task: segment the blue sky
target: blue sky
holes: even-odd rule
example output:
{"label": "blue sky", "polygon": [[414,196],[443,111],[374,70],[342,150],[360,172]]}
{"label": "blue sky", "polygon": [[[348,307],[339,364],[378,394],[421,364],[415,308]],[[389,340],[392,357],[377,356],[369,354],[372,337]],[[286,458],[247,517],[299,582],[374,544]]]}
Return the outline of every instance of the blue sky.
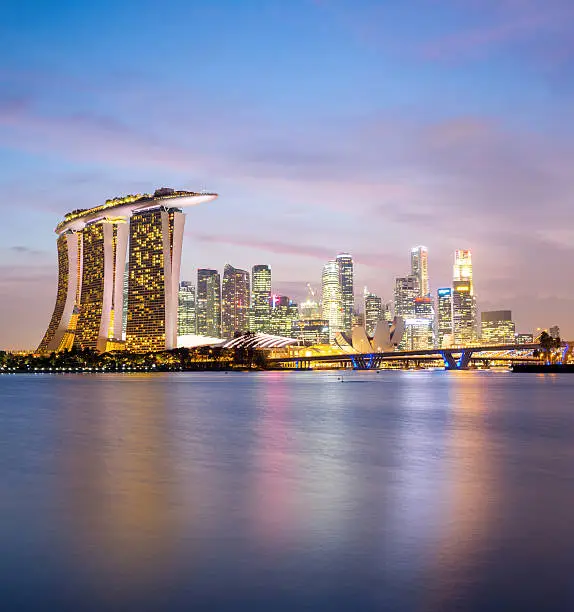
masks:
{"label": "blue sky", "polygon": [[478,297],[482,309],[510,307],[521,331],[557,323],[572,337],[574,293],[569,265],[573,241],[573,123],[574,5],[568,0],[434,0],[394,1],[332,0],[139,2],[19,2],[3,8],[0,30],[3,49],[0,63],[0,209],[4,222],[0,228],[0,346],[36,346],[50,317],[56,286],[55,223],[69,209],[97,204],[109,197],[166,186],[219,191],[218,201],[188,211],[182,275],[193,278],[197,267],[272,265],[274,289],[300,299],[307,281],[318,286],[322,264],[339,251],[350,251],[355,256],[357,292],[365,285],[390,300],[395,276],[407,273],[410,246],[428,245],[432,289],[450,282],[453,249],[472,248]]}

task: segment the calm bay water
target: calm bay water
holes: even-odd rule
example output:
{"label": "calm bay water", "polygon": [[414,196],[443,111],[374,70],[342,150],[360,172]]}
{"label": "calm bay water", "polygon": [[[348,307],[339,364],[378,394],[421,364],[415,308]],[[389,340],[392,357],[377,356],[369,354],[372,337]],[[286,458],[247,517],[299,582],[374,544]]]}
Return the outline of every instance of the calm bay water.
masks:
{"label": "calm bay water", "polygon": [[0,599],[4,609],[115,610],[195,609],[248,610],[574,610],[574,375],[537,376],[500,373],[395,372],[346,374],[306,373],[237,373],[121,375],[0,375]]}

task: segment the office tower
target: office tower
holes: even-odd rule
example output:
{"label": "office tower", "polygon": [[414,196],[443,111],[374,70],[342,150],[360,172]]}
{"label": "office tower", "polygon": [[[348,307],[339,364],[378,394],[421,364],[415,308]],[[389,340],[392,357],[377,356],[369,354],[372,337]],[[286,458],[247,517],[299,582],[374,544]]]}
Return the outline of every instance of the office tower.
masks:
{"label": "office tower", "polygon": [[342,297],[340,279],[340,268],[337,260],[331,260],[323,267],[322,280],[322,319],[329,321],[329,335],[330,343],[334,343],[335,334],[344,330],[344,318]]}
{"label": "office tower", "polygon": [[251,305],[250,330],[254,332],[261,332],[266,333],[270,331],[271,303],[271,268],[267,265],[255,265],[252,269],[251,284]]}
{"label": "office tower", "polygon": [[56,304],[48,327],[38,348],[38,352],[51,352],[63,350],[62,343],[64,337],[68,332],[75,308],[79,312],[81,285],[82,248],[82,232],[67,232],[59,235],[57,241],[58,263],[58,282]]}
{"label": "office tower", "polygon": [[[103,351],[121,348],[125,329],[126,347],[134,351],[171,348],[176,343],[177,295],[183,226],[183,213],[172,206],[189,206],[215,199],[217,194],[196,193],[163,188],[151,194],[138,194],[108,200],[102,205],[86,209],[78,209],[66,214],[55,230],[58,235],[58,259],[59,273],[56,303],[52,318],[39,348],[40,352],[59,351],[75,346]],[[125,268],[129,235],[130,257],[127,294],[128,316],[124,324]]]}
{"label": "office tower", "polygon": [[195,287],[191,281],[181,281],[179,290],[178,317],[178,336],[192,334],[196,334],[196,292]]}
{"label": "office tower", "polygon": [[364,304],[365,326],[367,335],[372,337],[374,335],[376,326],[379,321],[383,319],[382,304],[382,299],[378,296],[368,291],[367,287],[364,288]]}
{"label": "office tower", "polygon": [[453,342],[453,313],[452,288],[439,288],[437,291],[437,308],[438,312],[437,323],[437,342],[438,348],[447,348],[451,346]]}
{"label": "office tower", "polygon": [[500,311],[487,311],[481,313],[481,344],[513,344],[515,341],[515,325],[512,318],[510,309]]}
{"label": "office tower", "polygon": [[417,297],[414,301],[414,317],[410,319],[405,320],[405,333],[408,337],[407,341],[407,345],[410,350],[426,350],[434,348],[434,309],[431,297]]}
{"label": "office tower", "polygon": [[419,297],[430,297],[430,291],[428,271],[428,251],[426,247],[422,246],[418,246],[411,249],[411,275],[416,277],[418,279],[419,289]]}
{"label": "office tower", "polygon": [[395,279],[395,290],[394,294],[395,304],[395,315],[403,318],[404,319],[414,317],[414,299],[419,296],[420,291],[418,277],[411,275],[406,277],[400,277]]}
{"label": "office tower", "polygon": [[[459,345],[476,341],[477,333],[476,300],[474,289],[473,280],[472,258],[470,250],[456,250],[453,271],[453,332],[455,344]],[[462,307],[462,311],[458,310]]]}
{"label": "office tower", "polygon": [[286,296],[273,296],[272,302],[273,306],[271,311],[270,320],[270,333],[287,337],[292,337],[293,329],[293,325],[298,319],[299,315],[298,306]]}
{"label": "office tower", "polygon": [[134,351],[150,351],[177,348],[177,321],[178,297],[181,253],[185,216],[179,209],[161,207],[134,213],[130,221],[130,242],[128,298],[128,316],[126,334],[126,349]]}
{"label": "office tower", "polygon": [[329,333],[329,322],[324,319],[316,318],[318,319],[300,319],[293,322],[290,336],[301,341],[306,345],[314,345],[329,344],[330,340]]}
{"label": "office tower", "polygon": [[221,295],[222,295],[221,306],[221,331],[223,338],[231,339],[238,333],[245,333],[249,328],[250,289],[249,282],[249,274],[246,270],[237,269],[226,263],[224,270]]}
{"label": "office tower", "polygon": [[453,310],[453,338],[455,346],[463,346],[472,343],[475,339],[476,335],[474,311],[474,300],[471,291],[471,282],[468,280],[455,280],[453,283],[453,292],[452,296]]}
{"label": "office tower", "polygon": [[342,331],[349,333],[352,331],[354,306],[354,283],[353,260],[350,254],[342,253],[337,255],[336,259],[339,269],[339,279],[343,314],[342,327]]}
{"label": "office tower", "polygon": [[196,316],[197,334],[199,335],[218,338],[221,337],[221,283],[219,271],[212,269],[198,269],[196,295]]}
{"label": "office tower", "polygon": [[383,303],[382,306],[381,310],[382,320],[384,320],[390,322],[392,321],[394,316],[393,311],[393,306],[392,302],[386,302],[388,303]]}

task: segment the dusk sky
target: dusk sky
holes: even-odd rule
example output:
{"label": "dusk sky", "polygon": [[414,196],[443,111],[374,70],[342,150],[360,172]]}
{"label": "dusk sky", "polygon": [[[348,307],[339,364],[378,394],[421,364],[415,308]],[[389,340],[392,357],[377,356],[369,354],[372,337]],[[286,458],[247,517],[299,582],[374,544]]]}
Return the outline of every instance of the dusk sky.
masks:
{"label": "dusk sky", "polygon": [[570,0],[362,0],[106,1],[23,1],[4,4],[0,21],[0,212],[0,348],[34,348],[50,320],[56,294],[57,266],[55,225],[66,212],[129,193],[149,192],[160,186],[219,192],[218,201],[188,209],[181,278],[195,280],[196,267],[271,265],[274,291],[301,299],[307,282],[319,288],[322,264],[343,250],[355,258],[357,295],[365,286],[390,301],[395,277],[408,274],[410,247],[421,244],[428,246],[431,289],[451,284],[453,250],[471,248],[480,310],[511,308],[519,332],[559,323],[564,338],[574,338],[572,263],[574,239],[574,2]]}

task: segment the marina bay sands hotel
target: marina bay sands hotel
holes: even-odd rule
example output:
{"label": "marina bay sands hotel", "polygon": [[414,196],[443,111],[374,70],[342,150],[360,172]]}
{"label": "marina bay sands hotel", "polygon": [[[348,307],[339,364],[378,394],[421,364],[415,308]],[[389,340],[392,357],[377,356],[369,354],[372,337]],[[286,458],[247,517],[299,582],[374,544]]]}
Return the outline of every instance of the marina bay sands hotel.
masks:
{"label": "marina bay sands hotel", "polygon": [[[122,348],[138,352],[176,348],[177,343],[177,315],[180,268],[185,217],[182,208],[213,200],[218,196],[213,193],[198,193],[162,188],[153,193],[113,199],[100,206],[72,211],[56,226],[58,258],[58,285],[56,302],[52,318],[37,351],[46,353],[78,347],[104,351]],[[124,345],[123,339],[124,275],[128,261],[127,320]]]}

